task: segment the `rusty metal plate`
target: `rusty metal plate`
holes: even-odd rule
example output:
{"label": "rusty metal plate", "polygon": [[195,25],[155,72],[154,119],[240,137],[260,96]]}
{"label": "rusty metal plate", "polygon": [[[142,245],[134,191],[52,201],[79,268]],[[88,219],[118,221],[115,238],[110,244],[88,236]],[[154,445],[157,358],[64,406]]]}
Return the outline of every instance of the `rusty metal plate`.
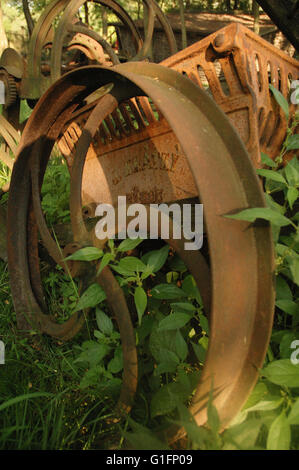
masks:
{"label": "rusty metal plate", "polygon": [[[145,120],[135,104],[136,100],[126,104],[129,109],[134,108],[139,117],[139,129],[135,128],[131,120],[130,133],[121,136],[111,132],[107,135],[109,129],[106,125],[106,135],[102,125],[88,151],[83,174],[82,192],[83,204],[87,205],[93,202],[117,204],[118,195],[126,195],[128,203],[140,202],[145,204],[167,202],[189,198],[197,196],[197,190],[193,180],[187,160],[181,147],[166,121],[161,114],[155,116],[150,107],[152,114],[152,122]],[[70,166],[70,170],[77,143],[81,135],[81,128],[86,118],[86,113],[82,114],[68,126],[58,144]],[[149,104],[145,98],[139,98],[139,106]],[[125,109],[124,104],[117,110],[119,117]],[[97,185],[94,184],[94,174],[97,174]]]}

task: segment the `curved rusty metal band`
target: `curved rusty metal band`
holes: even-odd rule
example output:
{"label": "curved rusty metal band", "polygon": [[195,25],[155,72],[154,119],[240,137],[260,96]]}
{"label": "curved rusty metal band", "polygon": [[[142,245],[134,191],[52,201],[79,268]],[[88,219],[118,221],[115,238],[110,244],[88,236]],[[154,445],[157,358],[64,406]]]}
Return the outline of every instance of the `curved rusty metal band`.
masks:
{"label": "curved rusty metal band", "polygon": [[[88,38],[89,37],[99,43],[107,53],[109,56],[111,60],[113,65],[116,65],[120,63],[118,56],[115,53],[113,49],[107,41],[96,32],[90,29],[83,26],[79,26],[75,25],[69,28],[69,32],[79,33],[83,35]],[[82,40],[82,45],[86,47],[86,41]],[[80,47],[80,41],[78,44],[78,50]],[[74,42],[73,46],[77,46],[76,42],[75,44]],[[84,52],[84,48],[80,49]],[[67,48],[70,50],[70,47]]]}
{"label": "curved rusty metal band", "polygon": [[[9,202],[8,237],[9,264],[11,284],[16,312],[29,314],[28,305],[34,306],[30,294],[30,284],[28,274],[28,252],[23,248],[26,237],[26,215],[30,200],[29,170],[25,167],[33,141],[47,135],[51,126],[67,107],[66,103],[71,103],[86,96],[100,86],[113,82],[115,86],[113,93],[119,101],[144,94],[152,98],[166,118],[176,135],[189,161],[200,198],[204,205],[211,260],[213,289],[212,297],[210,342],[206,361],[191,409],[199,425],[206,422],[206,405],[213,385],[215,402],[223,428],[240,409],[255,383],[266,352],[271,330],[274,305],[273,273],[274,263],[270,226],[252,226],[246,222],[227,219],[223,215],[245,208],[265,205],[261,189],[244,147],[225,115],[208,96],[189,80],[173,71],[154,64],[129,63],[108,70],[100,67],[84,67],[62,77],[56,85],[50,88],[40,101],[23,134],[19,156],[14,168]],[[181,434],[174,431],[168,439],[173,440]]]}
{"label": "curved rusty metal band", "polygon": [[[70,29],[70,19],[73,18],[79,9],[87,0],[72,0],[67,6],[56,30],[53,43],[53,53],[51,57],[51,80],[53,82],[59,78],[61,74],[61,57],[64,38],[67,31],[74,29],[72,26]],[[140,50],[142,42],[138,31],[132,19],[120,5],[114,0],[93,0],[93,2],[107,7],[122,21],[126,24],[131,32],[133,41],[135,44],[137,52]],[[96,35],[90,36],[95,38],[100,36]],[[75,30],[77,30],[76,26]]]}
{"label": "curved rusty metal band", "polygon": [[130,60],[134,61],[141,60],[147,57],[149,53],[152,42],[154,31],[154,21],[156,16],[158,20],[165,32],[169,47],[171,56],[177,52],[177,46],[174,34],[170,23],[159,6],[155,0],[144,0],[144,8],[146,8],[148,17],[148,21],[146,27],[145,35],[145,39],[141,50],[137,53],[135,57]]}

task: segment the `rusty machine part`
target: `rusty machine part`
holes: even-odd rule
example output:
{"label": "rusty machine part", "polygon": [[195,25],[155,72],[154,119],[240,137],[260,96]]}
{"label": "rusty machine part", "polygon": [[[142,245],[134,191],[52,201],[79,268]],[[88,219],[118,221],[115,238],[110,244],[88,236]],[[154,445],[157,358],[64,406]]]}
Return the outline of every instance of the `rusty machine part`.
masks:
{"label": "rusty machine part", "polygon": [[[128,59],[133,60],[141,60],[147,56],[151,44],[154,27],[154,20],[156,16],[164,28],[170,47],[171,53],[175,53],[177,48],[172,28],[160,8],[154,0],[145,0],[144,4],[149,18],[146,37],[143,41],[134,22],[125,10],[114,0],[68,0],[53,0],[41,16],[34,29],[30,43],[28,66],[26,76],[22,79],[21,96],[25,98],[38,99],[42,94],[62,73],[62,55],[63,47],[67,44],[67,50],[76,49],[84,53],[87,57],[97,61],[102,65],[108,65],[103,50],[108,54],[110,63],[116,65],[119,61],[118,57],[108,42],[97,33],[84,24],[74,21],[80,7],[87,3],[92,3],[106,7],[118,17],[129,28],[136,51],[136,56]],[[41,61],[43,47],[52,43],[50,65],[46,72],[43,69]],[[53,21],[61,14],[55,33],[51,28]]]}
{"label": "rusty machine part", "polygon": [[[269,88],[270,83],[282,93],[289,102],[291,81],[299,78],[299,62],[293,59],[242,25],[236,24],[231,24],[163,61],[162,65],[172,68],[186,75],[199,86],[203,88],[209,88],[216,102],[229,117],[240,135],[251,157],[253,164],[257,167],[261,166],[260,155],[261,151],[274,158],[278,155],[285,137],[288,124],[283,111],[277,104],[273,98]],[[290,105],[290,116],[294,110],[294,105]]]}
{"label": "rusty machine part", "polygon": [[[273,283],[274,259],[271,229],[267,224],[260,226],[230,219],[223,216],[250,207],[264,207],[265,203],[262,191],[249,157],[238,135],[225,115],[210,97],[190,80],[173,70],[154,64],[132,62],[111,68],[95,66],[83,67],[61,77],[39,101],[25,128],[13,170],[8,209],[8,260],[12,294],[19,327],[25,329],[31,324],[42,332],[64,339],[72,337],[81,327],[84,321],[82,312],[74,314],[65,324],[58,325],[46,312],[39,272],[37,230],[54,261],[63,265],[62,255],[48,229],[41,210],[40,189],[47,162],[54,143],[68,134],[69,140],[62,141],[68,151],[71,183],[70,208],[74,243],[79,247],[97,245],[99,241],[85,227],[82,207],[103,202],[115,204],[118,195],[127,195],[128,201],[145,203],[181,200],[196,194],[204,205],[206,229],[209,247],[211,276],[203,259],[174,246],[194,275],[201,292],[205,291],[205,304],[210,303],[210,339],[206,361],[190,409],[199,426],[207,421],[207,405],[212,388],[223,430],[241,408],[255,384],[266,353],[271,331],[274,307],[274,288]],[[105,290],[108,302],[119,324],[124,355],[124,381],[120,401],[122,408],[129,410],[134,398],[137,381],[136,349],[132,326],[122,294],[107,267],[98,278],[90,266],[87,273],[82,263],[71,271],[85,282],[98,282]],[[167,438],[172,442],[183,435],[183,430],[169,429]]]}
{"label": "rusty machine part", "polygon": [[[170,24],[160,8],[154,0],[145,0],[144,5],[149,19],[147,27],[147,32],[144,43],[134,22],[122,7],[114,0],[71,0],[53,0],[47,7],[34,28],[29,47],[29,57],[27,67],[22,58],[15,50],[8,48],[3,52],[0,62],[0,79],[5,85],[5,117],[17,130],[23,127],[19,124],[20,98],[26,99],[30,107],[34,107],[37,101],[50,85],[64,73],[79,66],[86,65],[82,60],[82,56],[88,61],[94,62],[106,66],[115,65],[120,62],[118,56],[110,44],[96,32],[80,21],[76,16],[80,7],[85,4],[92,3],[106,7],[111,11],[129,28],[136,51],[136,56],[131,60],[141,60],[146,57],[150,48],[153,34],[155,16],[164,28],[169,44],[171,53],[175,53],[177,49],[175,39]],[[63,52],[75,52],[72,59],[63,65]],[[45,51],[49,51],[50,59],[50,64],[42,64],[42,58]],[[53,23],[58,20],[58,25],[54,31]],[[2,133],[2,128],[0,123],[0,136]]]}

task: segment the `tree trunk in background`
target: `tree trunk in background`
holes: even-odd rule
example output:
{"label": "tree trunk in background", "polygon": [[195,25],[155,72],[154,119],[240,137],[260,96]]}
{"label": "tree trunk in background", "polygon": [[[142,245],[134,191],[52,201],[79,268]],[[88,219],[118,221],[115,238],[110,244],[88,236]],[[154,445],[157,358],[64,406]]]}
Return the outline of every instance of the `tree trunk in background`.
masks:
{"label": "tree trunk in background", "polygon": [[259,5],[256,0],[253,0],[252,9],[252,13],[254,17],[254,32],[257,34],[259,34],[260,29],[259,24]]}
{"label": "tree trunk in background", "polygon": [[86,3],[84,4],[85,20],[85,24],[89,25],[89,16],[88,3]]}
{"label": "tree trunk in background", "polygon": [[8,47],[8,43],[5,31],[3,24],[3,13],[1,5],[2,4],[1,0],[0,1],[0,53],[2,53],[4,49]]}
{"label": "tree trunk in background", "polygon": [[299,1],[294,2],[293,1],[291,5],[289,0],[285,1],[281,0],[256,0],[259,4],[268,15],[275,24],[282,32],[293,45],[298,52],[299,50],[299,30],[298,26],[299,20]]}
{"label": "tree trunk in background", "polygon": [[184,9],[184,2],[183,0],[179,0],[180,14],[181,27],[182,39],[182,49],[186,48],[187,46],[187,36],[185,20]]}
{"label": "tree trunk in background", "polygon": [[231,0],[227,0],[225,1],[226,5],[226,9],[229,14],[231,11]]}
{"label": "tree trunk in background", "polygon": [[24,13],[26,21],[29,34],[29,37],[31,37],[34,27],[34,22],[31,15],[28,3],[28,0],[22,0],[23,8]]}
{"label": "tree trunk in background", "polygon": [[108,25],[107,12],[106,8],[102,8],[102,26],[103,36],[106,40],[108,33]]}

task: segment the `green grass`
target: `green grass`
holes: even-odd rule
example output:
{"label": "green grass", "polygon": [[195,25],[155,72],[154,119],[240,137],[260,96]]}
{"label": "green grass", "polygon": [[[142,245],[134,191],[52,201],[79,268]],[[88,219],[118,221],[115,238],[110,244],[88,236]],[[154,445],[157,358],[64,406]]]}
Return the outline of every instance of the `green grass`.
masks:
{"label": "green grass", "polygon": [[1,338],[6,347],[5,365],[0,366],[0,449],[82,449],[97,448],[103,446],[103,441],[108,439],[111,434],[116,434],[116,430],[109,423],[109,419],[113,414],[113,399],[104,395],[100,396],[93,391],[80,389],[79,385],[82,374],[82,367],[73,363],[78,353],[77,337],[76,341],[63,344],[44,336],[34,335],[25,338],[17,331],[15,316],[9,293],[7,266],[1,262],[0,269],[1,274],[0,283],[0,308]]}

